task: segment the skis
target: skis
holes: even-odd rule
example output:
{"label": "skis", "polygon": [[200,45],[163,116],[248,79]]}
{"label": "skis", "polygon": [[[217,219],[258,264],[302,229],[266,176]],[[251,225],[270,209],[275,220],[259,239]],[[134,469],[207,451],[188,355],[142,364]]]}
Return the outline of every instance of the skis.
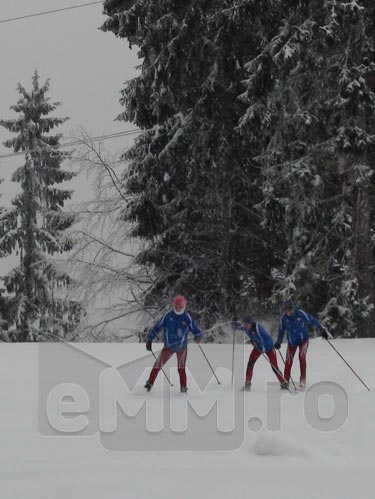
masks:
{"label": "skis", "polygon": [[[279,384],[279,389],[282,390],[286,391],[292,394],[295,394],[300,392],[304,392],[306,389],[306,384],[299,383],[297,386],[293,386],[290,384],[282,388]],[[245,383],[240,389],[241,392],[250,392],[251,390],[251,384],[247,384]]]}

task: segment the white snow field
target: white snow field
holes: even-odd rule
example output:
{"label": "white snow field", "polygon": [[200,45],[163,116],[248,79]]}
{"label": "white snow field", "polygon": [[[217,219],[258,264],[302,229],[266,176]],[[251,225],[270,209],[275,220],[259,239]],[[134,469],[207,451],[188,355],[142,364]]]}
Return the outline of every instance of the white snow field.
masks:
{"label": "white snow field", "polygon": [[[208,366],[197,345],[189,345],[188,364],[195,380],[189,377],[189,395],[179,393],[175,356],[166,369],[175,384],[171,389],[165,384],[161,373],[151,393],[144,396],[143,384],[153,360],[142,344],[81,344],[72,346],[61,344],[0,344],[0,409],[1,431],[0,460],[0,499],[229,499],[369,499],[374,497],[375,413],[375,340],[334,340],[333,344],[358,371],[372,391],[367,391],[324,340],[313,339],[308,354],[308,390],[294,395],[282,392],[276,385],[267,386],[267,382],[276,380],[265,358],[260,358],[255,366],[252,391],[248,394],[240,391],[243,375],[241,363],[243,349],[248,356],[250,345],[236,345],[235,391],[231,391],[231,375],[225,366],[231,366],[231,345],[202,345],[211,363],[219,367],[220,387],[214,379],[200,389],[195,382],[205,384],[210,375]],[[204,416],[205,402],[215,398],[218,402],[214,419]],[[188,401],[195,404],[195,412],[203,411],[200,418],[187,413]],[[298,357],[293,367],[294,378],[298,380]],[[235,412],[236,429],[232,431],[232,417]],[[61,414],[55,408],[65,404]],[[120,411],[130,417],[121,420]],[[117,413],[113,401],[119,399]],[[146,406],[137,411],[146,399]],[[244,413],[240,414],[243,399]]]}

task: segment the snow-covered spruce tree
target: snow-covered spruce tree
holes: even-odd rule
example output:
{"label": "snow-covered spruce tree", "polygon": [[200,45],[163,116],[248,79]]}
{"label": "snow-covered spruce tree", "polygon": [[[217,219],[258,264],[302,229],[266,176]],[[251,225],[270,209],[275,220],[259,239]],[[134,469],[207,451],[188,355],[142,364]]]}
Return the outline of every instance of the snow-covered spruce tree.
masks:
{"label": "snow-covered spruce tree", "polygon": [[25,163],[14,172],[12,181],[20,183],[21,192],[12,202],[13,207],[2,213],[0,221],[2,234],[0,241],[0,249],[5,256],[17,251],[20,256],[20,265],[8,274],[4,281],[8,291],[14,294],[13,303],[15,331],[14,341],[28,341],[44,339],[43,333],[52,332],[59,335],[67,333],[72,328],[65,316],[77,318],[77,304],[65,304],[59,297],[58,288],[69,284],[69,277],[55,265],[48,256],[70,250],[73,242],[65,234],[74,221],[75,217],[62,211],[65,201],[71,197],[72,192],[68,190],[58,189],[57,185],[72,178],[75,174],[61,169],[61,164],[69,154],[58,149],[61,134],[47,135],[50,131],[65,122],[67,118],[57,118],[48,116],[58,107],[59,103],[51,103],[46,96],[49,86],[49,81],[40,87],[37,71],[32,78],[32,89],[28,92],[20,83],[17,88],[21,96],[16,105],[10,106],[19,116],[15,119],[0,121],[1,125],[17,136],[8,140],[3,144],[16,152],[23,151],[25,155]]}
{"label": "snow-covered spruce tree", "polygon": [[254,185],[255,170],[251,158],[258,145],[252,144],[237,129],[238,120],[245,110],[245,104],[237,97],[242,90],[241,81],[245,76],[244,64],[257,49],[258,39],[251,28],[254,24],[255,8],[249,1],[240,6],[232,1],[220,2],[190,0],[186,2],[130,1],[107,0],[104,5],[108,19],[102,28],[128,40],[130,44],[139,46],[143,60],[141,76],[129,82],[123,93],[124,112],[120,118],[134,122],[144,131],[125,157],[131,164],[125,174],[125,184],[131,199],[124,212],[125,219],[133,224],[132,235],[144,240],[144,248],[137,259],[151,270],[154,278],[153,286],[146,290],[144,301],[164,304],[167,296],[177,292],[185,293],[204,323],[209,324],[221,316],[229,317],[236,313],[242,295],[255,295],[257,290],[266,296],[270,291],[270,260],[273,256],[263,239],[258,215],[252,208],[259,200],[259,192]]}
{"label": "snow-covered spruce tree", "polygon": [[374,18],[375,8],[372,2],[356,1],[330,1],[317,0],[306,2],[285,2],[278,35],[272,38],[260,55],[249,62],[249,108],[242,121],[243,127],[252,120],[251,83],[258,78],[262,59],[269,61],[272,86],[267,93],[265,106],[270,114],[272,126],[262,127],[270,138],[261,158],[264,200],[260,207],[267,223],[280,241],[285,234],[285,262],[277,289],[277,297],[281,298],[293,296],[298,302],[314,311],[335,334],[373,336],[374,284],[370,274],[374,264],[374,190],[375,44]]}

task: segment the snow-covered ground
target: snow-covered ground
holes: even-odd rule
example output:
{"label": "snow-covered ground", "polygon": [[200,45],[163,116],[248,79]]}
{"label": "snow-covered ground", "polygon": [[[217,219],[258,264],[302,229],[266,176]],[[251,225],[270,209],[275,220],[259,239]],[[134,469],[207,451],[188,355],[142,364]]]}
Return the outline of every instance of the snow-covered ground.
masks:
{"label": "snow-covered ground", "polygon": [[[111,430],[112,416],[101,407],[116,394],[128,411],[137,410],[144,401],[142,384],[147,374],[143,368],[152,364],[152,356],[145,356],[144,345],[124,344],[103,344],[77,345],[86,355],[74,346],[7,344],[0,344],[0,410],[1,432],[0,457],[0,493],[2,499],[118,499],[225,499],[261,498],[266,499],[369,499],[374,497],[373,462],[375,447],[375,340],[335,340],[334,344],[359,372],[372,391],[367,391],[324,340],[311,340],[308,356],[308,391],[294,395],[286,394],[281,398],[277,386],[266,386],[274,377],[265,359],[260,358],[255,367],[252,392],[243,394],[239,389],[242,379],[242,349],[248,354],[250,345],[236,345],[236,362],[235,391],[231,392],[231,376],[227,368],[231,363],[231,345],[202,345],[212,365],[219,366],[220,386],[213,379],[206,385],[209,374],[208,367],[197,346],[190,344],[188,363],[195,380],[190,376],[190,391],[187,397],[179,393],[174,358],[170,363],[173,386],[170,390],[159,378],[152,392],[147,396],[146,419],[139,413],[104,438],[102,433]],[[63,415],[61,420],[53,418],[54,400],[51,396],[59,382],[84,386],[91,404],[86,416],[80,436],[65,436],[58,425],[65,420],[68,425],[77,418],[77,414]],[[197,411],[203,408],[205,401],[217,399],[217,422],[225,427],[222,433],[203,415],[190,435],[190,421],[186,414],[187,400],[193,403]],[[160,425],[160,405],[168,407],[169,419],[164,425],[172,425],[174,432]],[[231,413],[227,408],[234,408],[236,430],[230,433]],[[332,431],[322,431],[332,421],[338,427]],[[298,379],[297,360],[292,374]],[[120,379],[125,379],[129,389],[121,386]],[[120,426],[125,422],[119,417],[116,424]],[[244,399],[244,415],[239,414]],[[280,415],[280,430],[275,428]],[[75,400],[81,400],[82,389]],[[69,396],[63,402],[73,402]],[[165,441],[162,433],[168,433]]]}

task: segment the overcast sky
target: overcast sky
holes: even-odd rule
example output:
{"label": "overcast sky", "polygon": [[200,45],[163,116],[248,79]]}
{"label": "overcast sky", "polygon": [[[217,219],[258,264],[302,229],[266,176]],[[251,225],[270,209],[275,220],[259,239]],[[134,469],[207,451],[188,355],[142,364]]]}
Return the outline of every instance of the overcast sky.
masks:
{"label": "overcast sky", "polygon": [[[50,77],[51,90],[49,96],[54,100],[60,101],[61,105],[54,114],[58,116],[69,116],[70,120],[59,130],[68,138],[79,125],[95,136],[135,128],[132,124],[114,121],[122,109],[119,103],[120,91],[124,86],[124,82],[137,74],[135,67],[140,62],[137,57],[137,50],[130,51],[126,40],[120,40],[110,33],[104,33],[97,29],[106,18],[102,13],[102,3],[66,11],[4,23],[0,23],[0,61],[1,67],[0,90],[0,119],[16,118],[16,114],[8,108],[17,102],[19,95],[15,88],[18,82],[22,83],[28,90],[31,86],[31,79],[35,69],[40,73],[41,82]],[[0,0],[0,20],[86,3],[90,0]],[[23,163],[22,157],[0,160],[0,178],[6,179],[0,186],[1,197],[0,205],[8,205],[16,187],[9,182],[10,177],[15,168]],[[134,137],[113,139],[105,142],[106,148],[114,152],[119,152],[131,143]],[[75,200],[87,198],[90,192],[85,179],[76,179],[75,184]],[[0,155],[12,152],[1,145],[3,141],[13,135],[0,126]],[[0,276],[4,270],[4,260],[0,265]]]}
{"label": "overcast sky", "polygon": [[[30,89],[33,72],[37,67],[42,82],[49,77],[51,81],[50,98],[62,102],[55,115],[69,116],[70,120],[60,129],[67,137],[80,125],[95,135],[99,135],[134,128],[134,125],[113,121],[122,110],[119,103],[120,91],[124,86],[124,82],[137,74],[135,67],[139,62],[136,49],[130,51],[126,41],[118,39],[111,33],[104,33],[97,29],[106,18],[102,13],[102,3],[66,11],[4,23],[0,23],[0,41],[1,67],[0,118],[16,117],[15,113],[9,109],[10,105],[15,104],[19,96],[16,87],[18,82]],[[90,0],[0,0],[0,20],[81,4]],[[126,139],[122,138],[106,142],[106,147],[115,151],[121,149]],[[0,155],[11,151],[2,146],[2,142],[12,135],[0,126]],[[0,160],[0,178],[9,177],[9,160]]]}

